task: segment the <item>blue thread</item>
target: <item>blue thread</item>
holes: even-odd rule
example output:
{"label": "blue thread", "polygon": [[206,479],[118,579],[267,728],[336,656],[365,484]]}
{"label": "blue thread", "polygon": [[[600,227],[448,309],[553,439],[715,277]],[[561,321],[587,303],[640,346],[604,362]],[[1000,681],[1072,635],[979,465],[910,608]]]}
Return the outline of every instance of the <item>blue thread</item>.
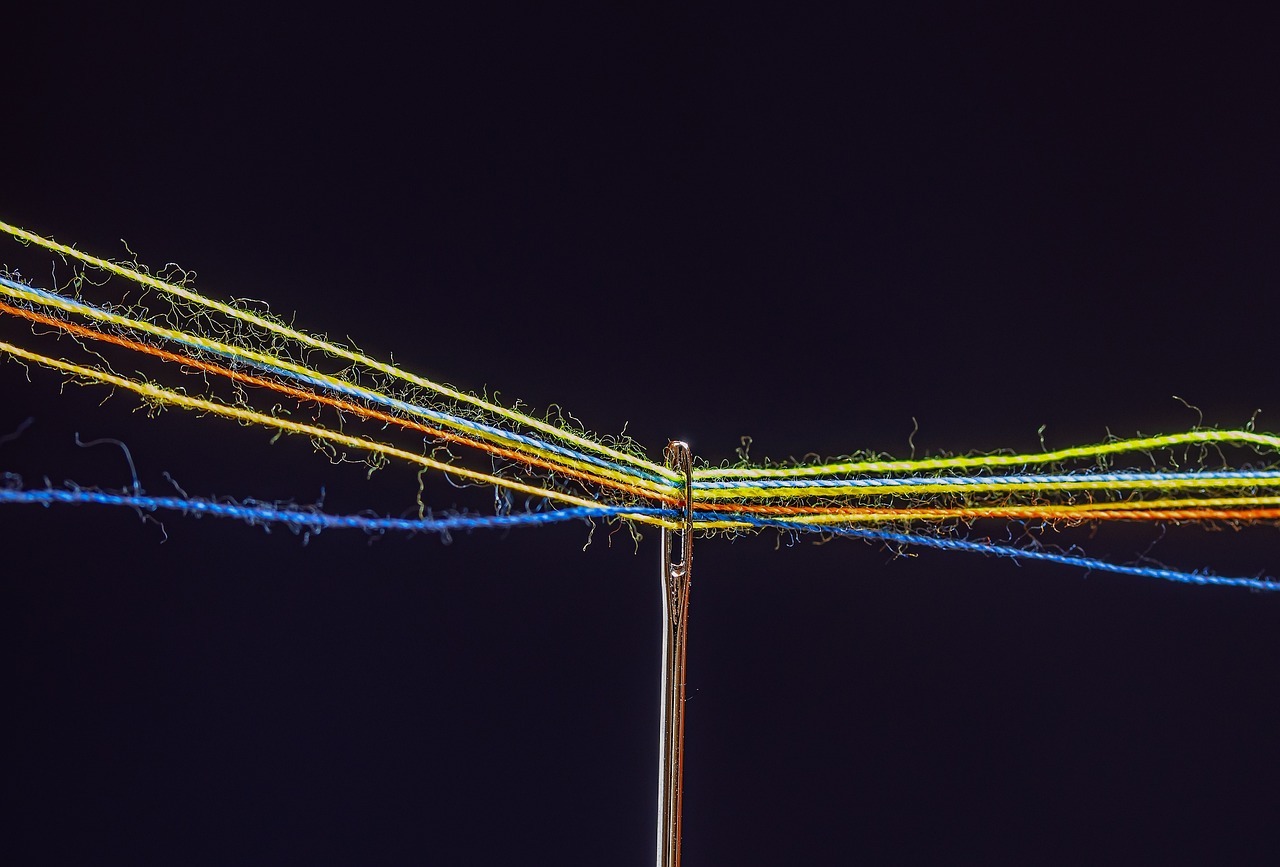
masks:
{"label": "blue thread", "polygon": [[1220,576],[1207,572],[1185,572],[1177,570],[1116,564],[1094,558],[1021,548],[1010,545],[859,528],[806,525],[783,520],[744,515],[729,516],[725,513],[695,513],[695,519],[729,519],[763,527],[772,527],[830,534],[928,547],[944,550],[966,551],[1010,558],[1051,562],[1092,570],[1160,579],[1189,584],[1240,587],[1265,591],[1280,591],[1280,583],[1272,579]]}
{"label": "blue thread", "polygon": [[231,518],[251,523],[262,522],[283,524],[294,529],[316,531],[327,529],[359,529],[369,531],[443,532],[453,530],[499,528],[548,524],[574,520],[634,516],[675,516],[672,510],[645,507],[633,508],[617,506],[579,507],[505,515],[454,515],[437,518],[412,519],[353,515],[332,515],[315,510],[273,506],[236,504],[199,498],[157,497],[121,494],[84,490],[22,490],[0,489],[0,503],[53,504],[98,504],[130,507],[149,511],[166,510],[192,514]]}
{"label": "blue thread", "polygon": [[[358,529],[369,531],[445,532],[453,530],[545,525],[564,521],[636,516],[680,518],[680,511],[665,508],[612,506],[563,508],[550,511],[489,516],[459,515],[425,519],[379,518],[355,515],[336,516],[314,510],[216,502],[207,499],[115,494],[83,490],[17,490],[0,488],[0,503],[50,504],[54,503],[119,505],[152,511],[163,509],[198,515],[205,514],[247,521],[281,523],[295,530]],[[1010,558],[1051,562],[1091,570],[1153,578],[1189,584],[1240,587],[1263,591],[1280,591],[1280,583],[1270,579],[1220,576],[1210,573],[1113,564],[1096,558],[1019,548],[1009,545],[860,528],[816,526],[751,515],[715,512],[694,512],[695,521],[732,520],[763,528],[768,527],[805,532],[814,532]]]}

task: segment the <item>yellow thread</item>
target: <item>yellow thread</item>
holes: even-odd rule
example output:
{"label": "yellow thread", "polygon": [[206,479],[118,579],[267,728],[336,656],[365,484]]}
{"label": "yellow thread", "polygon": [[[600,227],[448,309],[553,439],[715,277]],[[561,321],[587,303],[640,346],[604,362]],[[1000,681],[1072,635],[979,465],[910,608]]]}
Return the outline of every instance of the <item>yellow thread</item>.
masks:
{"label": "yellow thread", "polygon": [[[351,383],[281,358],[123,316],[109,311],[79,306],[68,299],[0,285],[1,294],[154,335],[165,339],[188,343],[211,352],[228,355],[277,367],[321,381],[333,387],[352,387]],[[498,442],[514,449],[534,454],[550,462],[624,481],[632,485],[657,492],[669,492],[671,488],[625,472],[581,461],[508,438],[433,416],[432,420],[442,425],[491,442]],[[385,399],[389,397],[373,389],[360,386],[362,390]]]}
{"label": "yellow thread", "polygon": [[[162,402],[190,409],[209,412],[243,421],[319,438],[350,447],[402,459],[430,468],[450,473],[478,482],[500,486],[531,495],[557,500],[579,506],[594,507],[600,503],[551,490],[542,489],[472,470],[444,463],[381,443],[349,436],[325,429],[183,395],[148,383],[134,381],[98,370],[51,358],[0,341],[0,351],[54,368],[116,386]],[[654,524],[672,523],[644,515],[627,515],[632,520]]]}
{"label": "yellow thread", "polygon": [[1055,462],[1079,458],[1087,458],[1123,452],[1162,448],[1191,443],[1248,443],[1280,451],[1280,437],[1246,431],[1193,431],[1177,434],[1133,439],[1031,454],[979,456],[910,460],[852,462],[785,468],[706,468],[693,471],[695,479],[766,478],[808,477],[858,473],[909,472],[924,470],[1011,466]]}
{"label": "yellow thread", "polygon": [[477,407],[562,440],[607,456],[615,460],[643,468],[673,481],[677,481],[677,475],[662,466],[551,425],[539,420],[434,382],[362,354],[354,352],[235,307],[210,299],[191,290],[80,251],[74,248],[0,221],[0,229],[13,236],[125,278],[206,307],[333,355]]}

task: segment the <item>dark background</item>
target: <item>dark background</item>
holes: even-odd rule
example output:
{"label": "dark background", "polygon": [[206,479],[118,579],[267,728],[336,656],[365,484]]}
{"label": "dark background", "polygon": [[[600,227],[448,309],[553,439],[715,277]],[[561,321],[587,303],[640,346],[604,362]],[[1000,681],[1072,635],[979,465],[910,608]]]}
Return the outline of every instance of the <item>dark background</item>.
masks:
{"label": "dark background", "polygon": [[[205,294],[266,299],[274,310],[436,379],[544,407],[560,402],[597,432],[628,431],[655,456],[672,436],[717,462],[752,435],[752,458],[875,450],[924,451],[1038,447],[1040,426],[1050,447],[1191,428],[1203,410],[1205,424],[1279,429],[1274,291],[1280,267],[1280,169],[1272,22],[1214,15],[983,12],[965,3],[877,15],[710,12],[654,4],[625,15],[578,7],[513,15],[501,7],[400,17],[373,9],[138,18],[108,5],[8,26],[1,218],[96,253],[193,268]],[[8,507],[3,514],[7,852],[20,863],[648,864],[653,857],[659,630],[656,535],[588,539],[585,524],[435,538],[298,537],[227,522],[166,516],[163,530],[122,509]],[[1263,863],[1276,859],[1279,598],[930,551],[906,558],[857,542],[781,547],[764,538],[698,541],[692,616],[685,803],[685,864],[1182,862]],[[149,420],[131,396],[61,385],[58,375],[4,363],[0,432],[36,419],[19,440],[0,445],[0,470],[119,489],[131,480],[118,448],[76,449],[72,434],[125,440],[148,492],[169,493],[166,470],[191,494],[287,499],[396,514],[413,508],[414,474],[330,465],[305,443],[174,410]],[[1174,567],[1280,574],[1274,526],[1234,533],[1172,527],[1151,555]],[[1131,563],[1161,534],[1155,528],[1108,526],[1082,541],[1089,553]],[[492,494],[430,482],[428,504],[488,510]],[[31,254],[9,243],[0,258],[46,286]],[[23,343],[26,325],[2,321],[3,338]]]}

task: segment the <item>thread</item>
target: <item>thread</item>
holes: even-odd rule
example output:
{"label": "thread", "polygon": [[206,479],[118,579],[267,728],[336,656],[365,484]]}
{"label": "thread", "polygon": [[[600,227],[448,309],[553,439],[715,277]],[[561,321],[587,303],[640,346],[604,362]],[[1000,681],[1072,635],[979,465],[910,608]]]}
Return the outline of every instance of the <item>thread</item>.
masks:
{"label": "thread", "polygon": [[966,469],[1018,466],[1061,462],[1074,459],[1094,458],[1121,453],[1145,451],[1190,444],[1213,444],[1252,445],[1280,453],[1280,436],[1237,430],[1199,430],[1176,434],[1118,440],[1111,442],[1026,454],[977,456],[904,460],[848,462],[784,468],[708,468],[693,471],[695,479],[763,478],[791,478],[860,473],[917,472],[929,470]]}
{"label": "thread", "polygon": [[465,430],[496,440],[517,443],[547,459],[564,458],[569,465],[580,469],[587,464],[618,474],[634,483],[663,482],[660,477],[647,473],[643,475],[613,463],[523,435],[395,399],[373,390],[367,389],[277,357],[131,318],[0,276],[0,293],[148,334],[214,354],[239,360],[270,372],[343,394],[369,400],[458,429]]}
{"label": "thread", "polygon": [[[1280,583],[1271,578],[1263,577],[1254,578],[1221,576],[1205,571],[1190,572],[1159,567],[1132,566],[1112,563],[1091,557],[1018,547],[994,542],[928,536],[883,530],[859,528],[832,528],[831,534],[836,535],[951,551],[961,551],[1015,559],[1048,562],[1096,571],[1158,579],[1188,584],[1244,588],[1261,591],[1280,591]],[[751,521],[757,526],[773,526],[790,527],[785,523],[765,518],[758,518]]]}
{"label": "thread", "polygon": [[900,493],[931,493],[1051,492],[1077,490],[1163,490],[1183,488],[1227,488],[1231,487],[1280,486],[1280,470],[1257,470],[1253,471],[1202,471],[1196,472],[1057,474],[1003,476],[879,477],[835,480],[817,479],[742,481],[702,481],[693,483],[694,495],[707,499],[735,497],[770,498],[814,496],[881,496]]}
{"label": "thread", "polygon": [[[469,446],[496,456],[523,462],[532,466],[550,470],[577,479],[627,492],[637,496],[653,497],[651,490],[584,472],[575,468],[463,436],[450,431],[421,424],[364,407],[243,373],[188,356],[184,356],[111,334],[97,331],[0,302],[0,312],[6,312],[80,336],[103,341],[144,354],[219,375],[241,383],[269,389],[302,400],[309,400],[369,419],[430,435],[443,440]],[[661,495],[654,498],[664,502],[677,503],[678,497]]]}
{"label": "thread", "polygon": [[[278,523],[297,531],[317,532],[328,529],[355,529],[371,532],[438,532],[544,525],[568,521],[618,518],[634,520],[641,518],[675,520],[681,515],[677,510],[653,508],[632,509],[614,506],[579,507],[505,515],[456,515],[415,519],[350,515],[332,515],[313,509],[224,502],[199,498],[156,497],[140,494],[115,494],[101,491],[40,489],[20,490],[0,488],[0,503],[48,505],[59,504],[94,504],[127,507],[149,512],[163,510],[241,520],[253,524]],[[1049,562],[1089,570],[1164,580],[1187,584],[1243,588],[1261,591],[1279,591],[1280,583],[1269,578],[1220,576],[1206,571],[1183,571],[1170,568],[1116,564],[1082,555],[1016,547],[1008,544],[861,528],[839,527],[824,529],[827,534],[950,551],[960,551],[1014,559]],[[765,517],[749,517],[742,520],[755,526],[794,530],[815,529]]]}
{"label": "thread", "polygon": [[[538,497],[542,497],[585,507],[595,507],[592,502],[554,490],[540,488],[438,461],[381,443],[354,437],[328,430],[176,393],[151,384],[137,381],[30,352],[0,341],[0,351],[50,367],[122,388],[162,403],[205,412],[330,441],[337,444],[404,460],[429,468],[451,473],[483,484],[494,485]],[[661,523],[651,517],[641,515],[636,520],[651,523]]]}
{"label": "thread", "polygon": [[617,462],[627,463],[674,482],[676,476],[662,466],[615,449],[523,414],[429,380],[369,357],[241,309],[208,298],[187,288],[170,283],[141,272],[80,251],[72,247],[1,221],[0,229],[16,238],[75,259],[83,263],[208,308],[344,360],[358,364],[473,406],[554,437],[606,456]]}
{"label": "thread", "polygon": [[[678,531],[683,525],[683,477],[648,459],[429,380],[133,268],[107,261],[0,221],[0,228],[19,240],[64,255],[274,335],[243,334],[200,311],[195,326],[243,342],[252,337],[265,344],[266,351],[159,324],[162,319],[144,310],[141,319],[0,276],[0,293],[15,301],[0,310],[87,340],[100,341],[194,371],[338,411],[338,425],[350,415],[475,450],[510,463],[490,474],[317,424],[303,424],[254,410],[241,389],[235,406],[3,343],[0,352],[78,377],[129,390],[156,404],[177,406],[324,441],[562,504],[546,514],[616,518]],[[995,543],[959,541],[951,535],[957,525],[991,519],[1076,524],[1110,521],[1251,522],[1280,520],[1280,437],[1248,430],[1197,431],[1133,438],[1034,453],[846,461],[812,465],[703,467],[693,470],[690,491],[693,528],[702,534],[773,528],[1028,557],[1161,578],[1142,567],[1111,568],[1088,558],[990,548]],[[1209,445],[1248,447],[1266,458],[1253,467],[1105,471],[1112,456]],[[331,375],[284,356],[299,345],[426,390],[389,392],[359,384],[354,367],[342,375]],[[288,522],[290,513],[234,512],[253,507],[203,501],[186,509],[248,520]],[[413,530],[411,523],[341,524],[349,518],[329,516],[336,524],[373,530]],[[180,498],[149,498],[153,508],[179,508]],[[426,392],[478,409],[480,414],[440,404]],[[467,516],[461,527],[499,526],[480,516]],[[587,486],[588,498],[567,492],[566,481]],[[537,431],[547,439],[510,429],[513,425]],[[907,526],[924,528],[920,534],[902,532]],[[1069,471],[1078,460],[1095,464]],[[62,316],[82,317],[89,325],[70,321]],[[1189,459],[1169,456],[1175,467]],[[546,479],[544,488],[524,478]]]}
{"label": "thread", "polygon": [[285,525],[291,529],[318,532],[327,529],[354,529],[369,532],[425,532],[442,533],[455,530],[500,529],[522,526],[533,526],[579,520],[622,518],[631,519],[674,516],[674,511],[655,508],[630,508],[615,506],[581,506],[537,512],[514,513],[505,515],[453,515],[423,518],[372,517],[363,515],[332,515],[318,510],[226,502],[202,498],[156,497],[138,494],[115,494],[101,491],[44,489],[18,490],[0,488],[0,503],[42,505],[66,504],[73,505],[93,504],[125,507],[151,512],[163,510],[198,516],[204,515],[241,520],[252,524],[265,523]]}

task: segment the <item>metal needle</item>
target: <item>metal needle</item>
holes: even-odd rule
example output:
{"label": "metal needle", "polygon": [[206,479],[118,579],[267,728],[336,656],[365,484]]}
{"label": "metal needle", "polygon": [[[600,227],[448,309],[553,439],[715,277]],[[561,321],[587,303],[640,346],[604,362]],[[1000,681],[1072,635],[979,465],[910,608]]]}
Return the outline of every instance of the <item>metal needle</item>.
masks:
{"label": "metal needle", "polygon": [[[666,464],[684,477],[682,526],[680,530],[663,529],[661,543],[661,588],[663,603],[663,629],[658,798],[657,867],[678,867],[680,860],[682,817],[682,785],[686,651],[692,553],[693,523],[691,492],[691,454],[687,443],[672,440],[665,450]],[[680,560],[674,559],[678,547]]]}

